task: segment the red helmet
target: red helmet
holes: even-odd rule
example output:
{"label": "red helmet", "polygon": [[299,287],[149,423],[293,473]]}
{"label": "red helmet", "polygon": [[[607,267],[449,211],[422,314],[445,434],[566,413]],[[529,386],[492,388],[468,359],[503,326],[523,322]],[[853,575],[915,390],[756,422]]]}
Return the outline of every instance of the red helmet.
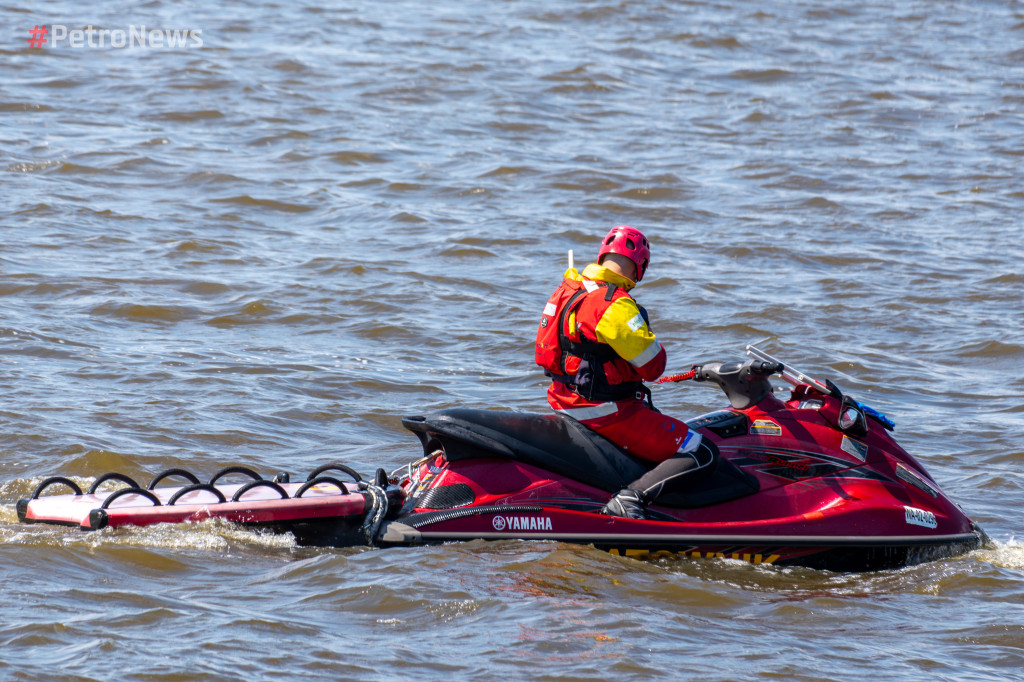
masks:
{"label": "red helmet", "polygon": [[645,273],[650,261],[650,250],[648,240],[638,229],[629,226],[621,225],[612,228],[603,241],[598,256],[598,263],[605,254],[612,253],[623,255],[632,260],[636,266],[637,276],[635,281],[640,282]]}

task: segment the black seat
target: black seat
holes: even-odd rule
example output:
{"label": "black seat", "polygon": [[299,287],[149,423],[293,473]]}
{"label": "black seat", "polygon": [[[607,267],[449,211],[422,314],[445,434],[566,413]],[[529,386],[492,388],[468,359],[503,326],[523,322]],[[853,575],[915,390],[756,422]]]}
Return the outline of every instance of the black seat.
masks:
{"label": "black seat", "polygon": [[[537,466],[612,493],[617,492],[639,478],[653,467],[653,463],[633,457],[602,436],[570,418],[553,413],[544,414],[453,408],[423,416],[403,418],[402,424],[419,438],[427,455],[442,447],[449,461],[484,457],[509,459]],[[756,479],[718,455],[718,448],[706,439],[707,447],[712,448],[718,462],[711,475],[689,489],[660,495],[655,504],[674,507],[693,508],[717,503],[751,494],[760,489]]]}
{"label": "black seat", "polygon": [[454,408],[433,413],[424,417],[409,417],[402,420],[403,426],[416,434],[428,455],[439,445],[443,448],[449,461],[482,457],[507,458],[544,468],[606,491],[616,492],[644,474],[650,465],[629,455],[608,440],[573,419],[556,414],[543,414]]}

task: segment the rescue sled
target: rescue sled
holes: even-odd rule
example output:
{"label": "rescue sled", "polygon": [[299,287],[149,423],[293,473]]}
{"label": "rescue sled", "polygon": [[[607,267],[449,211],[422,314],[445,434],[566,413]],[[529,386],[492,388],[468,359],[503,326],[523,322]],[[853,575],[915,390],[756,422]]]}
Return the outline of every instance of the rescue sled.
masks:
{"label": "rescue sled", "polygon": [[[76,526],[84,530],[169,523],[192,523],[216,517],[250,527],[293,533],[300,544],[338,546],[365,544],[368,540],[364,524],[375,504],[382,514],[385,507],[402,504],[403,494],[396,486],[385,492],[386,480],[382,475],[373,486],[344,464],[333,462],[317,468],[303,483],[290,483],[290,475],[281,473],[269,480],[249,468],[235,466],[222,469],[204,483],[193,473],[180,468],[170,469],[155,476],[144,489],[127,475],[112,473],[99,476],[85,493],[73,480],[63,477],[51,477],[39,484],[30,498],[18,501],[17,510],[20,522]],[[70,487],[74,494],[41,496],[43,492],[56,486]],[[111,480],[124,485],[116,490],[100,492],[99,488]],[[159,485],[174,478],[185,479],[187,486]],[[220,483],[228,477],[249,479],[244,483]],[[343,482],[338,476],[352,479]]]}

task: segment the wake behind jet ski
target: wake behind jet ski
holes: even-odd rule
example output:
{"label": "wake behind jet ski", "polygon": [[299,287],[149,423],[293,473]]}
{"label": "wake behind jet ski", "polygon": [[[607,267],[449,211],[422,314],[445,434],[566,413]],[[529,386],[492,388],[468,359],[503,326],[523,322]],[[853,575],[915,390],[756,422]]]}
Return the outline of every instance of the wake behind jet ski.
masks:
{"label": "wake behind jet ski", "polygon": [[[627,454],[606,439],[565,416],[456,408],[402,420],[421,442],[424,455],[389,477],[380,470],[373,480],[342,481],[323,475],[332,465],[312,473],[305,486],[261,479],[228,488],[214,480],[176,488],[151,483],[147,491],[131,481],[118,491],[40,496],[49,485],[76,485],[62,477],[46,481],[17,507],[21,521],[77,525],[83,528],[201,520],[216,515],[251,526],[294,532],[300,543],[320,545],[416,545],[476,539],[554,540],[590,545],[622,555],[640,557],[732,558],[752,562],[851,571],[886,569],[957,555],[981,546],[985,535],[892,437],[893,424],[886,417],[843,394],[834,384],[811,379],[750,345],[746,362],[707,363],[693,369],[692,379],[717,384],[729,398],[729,406],[687,422],[720,453],[713,473],[692,487],[658,497],[647,509],[648,519],[622,518],[599,513],[613,494],[652,466]],[[777,398],[768,378],[776,373],[794,386],[787,400]]]}

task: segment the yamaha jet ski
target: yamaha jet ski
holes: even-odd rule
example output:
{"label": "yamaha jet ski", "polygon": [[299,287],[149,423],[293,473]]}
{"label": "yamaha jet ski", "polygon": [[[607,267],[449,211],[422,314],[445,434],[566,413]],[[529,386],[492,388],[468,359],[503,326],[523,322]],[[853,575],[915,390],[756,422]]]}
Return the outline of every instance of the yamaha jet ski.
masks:
{"label": "yamaha jet ski", "polygon": [[[337,464],[320,467],[301,487],[281,477],[274,481],[256,480],[227,490],[213,481],[177,488],[135,486],[104,494],[93,489],[84,494],[68,478],[49,479],[17,507],[22,521],[72,524],[89,530],[107,526],[190,521],[219,516],[248,525],[292,532],[301,544],[399,546],[479,539],[551,540],[587,544],[627,557],[731,558],[758,564],[795,565],[839,571],[888,569],[960,554],[981,546],[986,536],[891,435],[894,425],[887,417],[842,393],[831,381],[820,382],[779,362],[756,347],[749,345],[747,361],[703,364],[682,377],[719,385],[729,399],[729,407],[687,422],[719,451],[715,471],[691,488],[661,496],[648,506],[648,519],[620,518],[599,513],[609,498],[652,467],[566,416],[457,408],[404,419],[402,424],[419,438],[424,456],[388,477],[381,469],[372,481],[343,482],[324,473],[348,468]],[[769,379],[777,374],[794,386],[787,400],[777,398]],[[42,489],[54,483],[74,485],[77,494],[41,496]]]}

